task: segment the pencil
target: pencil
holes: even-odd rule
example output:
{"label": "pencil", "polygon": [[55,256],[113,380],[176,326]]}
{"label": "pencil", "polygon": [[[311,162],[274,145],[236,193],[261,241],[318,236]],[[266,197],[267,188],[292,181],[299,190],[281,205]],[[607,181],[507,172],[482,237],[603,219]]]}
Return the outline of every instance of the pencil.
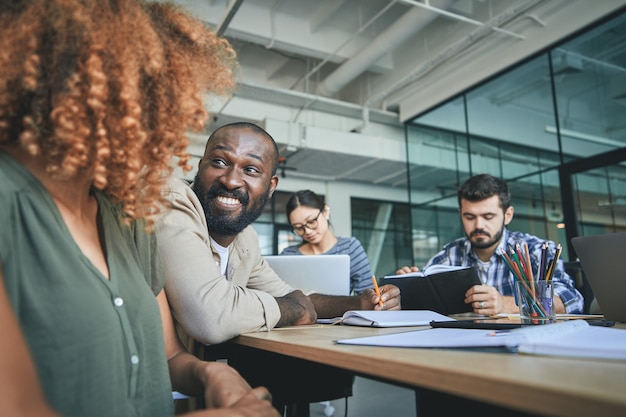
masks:
{"label": "pencil", "polygon": [[523,263],[525,270],[527,279],[530,285],[532,292],[533,298],[535,298],[535,293],[536,289],[532,269],[532,265],[530,259],[528,247],[526,243],[527,242],[523,242],[522,250],[519,249],[519,244],[517,244],[519,256],[523,257],[524,261]]}
{"label": "pencil", "polygon": [[372,276],[372,280],[376,294],[378,295],[379,299],[378,305],[382,307],[383,305],[383,303],[377,281],[375,277],[376,276]]}
{"label": "pencil", "polygon": [[534,277],[531,260],[528,246],[526,242],[523,242],[523,252],[525,259],[527,267],[528,278],[532,281],[534,282]]}
{"label": "pencil", "polygon": [[541,251],[540,264],[538,274],[538,280],[545,280],[546,278],[547,260],[547,244],[544,242],[541,247]]}
{"label": "pencil", "polygon": [[546,281],[552,281],[553,276],[556,268],[557,268],[558,261],[562,251],[562,246],[559,242],[559,244],[557,244],[556,251],[551,263],[550,268],[549,274],[546,278]]}

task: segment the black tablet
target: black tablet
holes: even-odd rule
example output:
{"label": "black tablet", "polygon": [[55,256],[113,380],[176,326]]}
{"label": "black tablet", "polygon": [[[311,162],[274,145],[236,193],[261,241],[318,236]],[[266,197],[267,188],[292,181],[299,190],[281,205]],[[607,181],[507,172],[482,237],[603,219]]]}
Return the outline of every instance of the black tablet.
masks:
{"label": "black tablet", "polygon": [[452,328],[475,329],[500,330],[518,328],[522,327],[522,323],[505,318],[474,318],[476,319],[445,321],[431,321],[430,326],[434,328]]}
{"label": "black tablet", "polygon": [[[444,321],[431,321],[430,326],[434,328],[454,328],[475,329],[498,330],[502,330],[518,328],[525,326],[532,326],[532,324],[525,324],[506,318],[475,318],[475,319]],[[591,319],[586,321],[593,326],[599,326],[610,327],[614,326],[615,322],[610,320],[596,319]],[[554,322],[565,321],[567,320],[557,320]]]}

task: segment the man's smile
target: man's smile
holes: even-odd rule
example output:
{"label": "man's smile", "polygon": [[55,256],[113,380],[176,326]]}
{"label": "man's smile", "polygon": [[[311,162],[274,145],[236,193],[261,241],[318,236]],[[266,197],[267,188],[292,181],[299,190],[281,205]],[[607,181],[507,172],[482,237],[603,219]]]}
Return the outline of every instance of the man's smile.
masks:
{"label": "man's smile", "polygon": [[223,205],[230,206],[237,206],[241,205],[241,203],[238,198],[222,196],[218,196],[217,195],[216,200]]}

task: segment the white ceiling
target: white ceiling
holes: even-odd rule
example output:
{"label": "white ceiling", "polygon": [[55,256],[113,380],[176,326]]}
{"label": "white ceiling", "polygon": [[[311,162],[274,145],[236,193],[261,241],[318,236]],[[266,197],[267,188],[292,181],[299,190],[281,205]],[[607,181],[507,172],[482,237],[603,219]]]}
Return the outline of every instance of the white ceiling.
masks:
{"label": "white ceiling", "polygon": [[210,129],[235,120],[247,120],[264,125],[280,144],[289,169],[285,174],[326,181],[354,181],[389,187],[406,187],[403,122],[435,106],[566,37],[592,22],[626,5],[625,0],[427,0],[421,1],[351,0],[177,0],[208,25],[223,34],[236,49],[241,67],[240,86],[231,100],[212,107],[214,122]]}

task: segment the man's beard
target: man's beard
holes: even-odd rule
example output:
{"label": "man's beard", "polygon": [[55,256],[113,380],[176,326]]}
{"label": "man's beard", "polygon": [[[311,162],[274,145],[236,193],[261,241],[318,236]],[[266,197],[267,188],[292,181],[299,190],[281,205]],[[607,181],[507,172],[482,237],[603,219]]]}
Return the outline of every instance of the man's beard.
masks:
{"label": "man's beard", "polygon": [[[499,242],[502,237],[505,225],[503,221],[502,227],[498,230],[493,238],[489,239],[490,235],[485,231],[481,229],[477,229],[473,231],[467,236],[469,239],[473,247],[477,249],[485,249],[490,247]],[[489,238],[479,241],[473,240],[472,237],[476,234],[483,234]]]}
{"label": "man's beard", "polygon": [[[198,197],[203,208],[208,227],[209,234],[213,234],[225,236],[235,236],[256,220],[261,215],[266,204],[269,198],[269,189],[263,194],[255,204],[249,207],[250,201],[249,195],[238,190],[230,191],[220,186],[212,186],[203,193],[201,189],[201,183],[197,176],[193,184],[192,188]],[[229,197],[238,199],[241,204],[241,214],[235,217],[228,214],[214,213],[211,210],[211,202],[219,196]]]}

